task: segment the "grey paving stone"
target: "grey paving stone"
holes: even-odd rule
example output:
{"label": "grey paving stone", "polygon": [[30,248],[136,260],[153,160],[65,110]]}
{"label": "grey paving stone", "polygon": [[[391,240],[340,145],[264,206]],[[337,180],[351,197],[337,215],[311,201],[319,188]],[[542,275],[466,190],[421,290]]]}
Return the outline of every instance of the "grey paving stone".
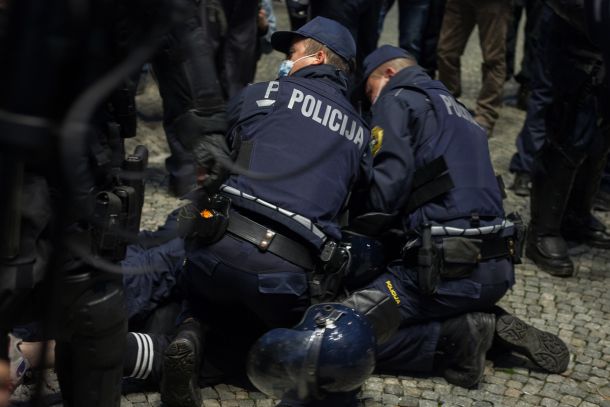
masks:
{"label": "grey paving stone", "polygon": [[398,406],[405,407],[417,407],[419,404],[419,399],[415,397],[406,396],[402,396],[398,401]]}
{"label": "grey paving stone", "polygon": [[126,396],[127,400],[128,400],[133,403],[137,403],[146,402],[147,400],[146,396],[144,394],[140,393],[134,393],[130,394],[127,394]]}

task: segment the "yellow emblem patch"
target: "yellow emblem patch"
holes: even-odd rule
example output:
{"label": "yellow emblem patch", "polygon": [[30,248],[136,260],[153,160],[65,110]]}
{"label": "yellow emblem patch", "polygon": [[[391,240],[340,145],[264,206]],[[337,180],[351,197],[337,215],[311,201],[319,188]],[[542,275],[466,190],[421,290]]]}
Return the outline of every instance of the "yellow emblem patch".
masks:
{"label": "yellow emblem patch", "polygon": [[382,127],[376,126],[371,130],[371,136],[370,147],[373,157],[377,154],[380,149],[382,145],[384,132]]}

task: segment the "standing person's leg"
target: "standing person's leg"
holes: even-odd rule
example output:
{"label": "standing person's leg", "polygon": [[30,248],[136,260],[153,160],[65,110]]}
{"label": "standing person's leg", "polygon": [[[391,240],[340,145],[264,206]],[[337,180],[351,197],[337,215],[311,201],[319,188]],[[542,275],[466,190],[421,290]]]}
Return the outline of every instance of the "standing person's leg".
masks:
{"label": "standing person's leg", "polygon": [[436,76],[437,64],[437,48],[443,17],[445,5],[445,0],[430,0],[430,4],[428,14],[428,18],[425,24],[422,39],[422,46],[420,58],[418,61],[419,65],[426,69],[427,73],[433,78]]}
{"label": "standing person's leg", "polygon": [[517,195],[526,196],[530,193],[531,174],[533,167],[534,158],[544,145],[546,134],[545,117],[547,109],[552,100],[552,86],[545,57],[548,46],[550,19],[553,11],[546,7],[540,14],[536,32],[532,35],[530,67],[531,77],[530,81],[531,91],[527,107],[527,113],[525,121],[516,141],[517,152],[512,157],[509,168],[510,172],[515,173],[515,181],[511,187]]}
{"label": "standing person's leg", "polygon": [[223,4],[227,20],[228,27],[223,46],[223,69],[224,67],[223,83],[228,100],[254,80],[255,71],[256,49],[256,43],[258,40],[256,23],[258,11],[258,2],[249,0],[223,0]]}
{"label": "standing person's leg", "polygon": [[394,4],[396,0],[383,0],[381,6],[379,22],[378,29],[378,35],[380,36],[383,30],[385,19],[390,10]]}
{"label": "standing person's leg", "polygon": [[357,75],[359,75],[362,63],[365,57],[376,49],[378,44],[379,36],[378,30],[371,23],[371,16],[380,15],[382,4],[379,0],[367,0],[362,3],[359,13],[357,47]]}
{"label": "standing person's leg", "polygon": [[518,36],[519,26],[524,9],[522,0],[515,1],[512,10],[512,17],[507,31],[506,40],[506,81],[510,80],[513,76],[515,71],[515,64],[516,48]]}
{"label": "standing person's leg", "polygon": [[593,247],[610,248],[610,236],[606,231],[605,225],[592,214],[593,206],[606,165],[606,161],[610,147],[610,131],[597,127],[597,115],[594,105],[584,105],[582,109],[588,111],[590,116],[588,121],[583,123],[581,142],[589,145],[587,157],[578,170],[562,226],[562,234],[566,239],[588,244]]}
{"label": "standing person's leg", "polygon": [[422,54],[423,42],[423,35],[427,23],[431,0],[399,0],[399,46],[407,51],[419,60]]}
{"label": "standing person's leg", "polygon": [[175,195],[180,196],[188,192],[196,185],[194,164],[191,149],[196,140],[206,134],[226,132],[225,104],[215,64],[216,45],[214,34],[219,28],[209,21],[206,7],[200,7],[193,1],[189,10],[192,16],[181,23],[165,36],[160,50],[153,60],[153,69],[158,80],[159,90],[163,101],[164,127],[172,154],[166,161],[167,168],[170,173],[170,189]]}
{"label": "standing person's leg", "polygon": [[502,104],[503,89],[506,75],[506,35],[511,17],[511,11],[510,2],[503,0],[493,0],[482,2],[477,2],[476,19],[479,31],[480,44],[483,56],[482,73],[482,84],[477,100],[474,119],[488,131],[488,136],[491,136],[496,121],[499,115],[498,110]]}
{"label": "standing person's leg", "polygon": [[461,95],[461,67],[460,60],[466,46],[468,39],[474,28],[475,24],[474,8],[471,0],[448,0],[446,4],[438,46],[437,52],[438,52],[437,58],[439,78],[456,98]]}
{"label": "standing person's leg", "polygon": [[594,201],[594,209],[606,212],[610,211],[610,161],[607,157],[607,163],[603,173],[599,191]]}

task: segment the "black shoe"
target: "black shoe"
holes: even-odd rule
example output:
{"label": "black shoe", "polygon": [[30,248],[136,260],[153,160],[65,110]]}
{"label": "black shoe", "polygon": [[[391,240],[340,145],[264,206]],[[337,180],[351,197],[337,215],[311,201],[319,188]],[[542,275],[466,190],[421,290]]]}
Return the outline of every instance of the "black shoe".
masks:
{"label": "black shoe", "polygon": [[604,212],[610,212],[610,193],[600,190],[597,194],[594,200],[593,207],[593,209]]}
{"label": "black shoe", "polygon": [[198,384],[198,378],[203,337],[200,323],[194,320],[182,324],[177,335],[164,352],[163,369],[161,384],[161,400],[169,407],[200,407],[202,403],[201,393]]}
{"label": "black shoe", "polygon": [[524,111],[528,111],[527,110],[530,94],[530,90],[528,86],[524,84],[521,84],[518,90],[517,95],[516,108]]}
{"label": "black shoe", "polygon": [[434,365],[442,371],[444,377],[449,383],[467,388],[475,387],[483,377],[486,353],[491,347],[494,333],[495,319],[494,314],[480,313],[470,313],[442,322],[440,338],[437,347],[437,358]]}
{"label": "black shoe", "polygon": [[531,183],[531,178],[529,173],[523,172],[517,172],[514,177],[514,181],[510,188],[516,195],[524,197],[530,195]]}
{"label": "black shoe", "polygon": [[570,241],[574,241],[586,244],[592,247],[602,248],[606,249],[610,248],[610,235],[607,231],[605,226],[597,217],[592,214],[581,216],[573,214],[567,214],[562,225],[562,234]]}
{"label": "black shoe", "polygon": [[568,247],[564,239],[560,236],[545,236],[535,235],[533,232],[528,235],[525,254],[530,259],[542,270],[552,275],[560,277],[568,277],[573,275],[574,269],[574,265],[568,254]]}
{"label": "black shoe", "polygon": [[570,358],[569,350],[564,342],[558,336],[540,330],[526,323],[514,316],[509,314],[505,314],[497,318],[496,323],[496,339],[504,346],[527,357],[538,366],[548,372],[558,374],[563,373],[567,368]]}

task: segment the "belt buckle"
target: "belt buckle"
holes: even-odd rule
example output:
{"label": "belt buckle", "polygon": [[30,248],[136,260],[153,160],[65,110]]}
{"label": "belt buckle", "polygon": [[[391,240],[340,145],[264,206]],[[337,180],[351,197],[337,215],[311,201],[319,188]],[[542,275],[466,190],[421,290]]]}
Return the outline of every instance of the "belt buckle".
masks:
{"label": "belt buckle", "polygon": [[261,239],[257,245],[260,250],[262,251],[266,251],[273,240],[276,234],[277,233],[269,229],[267,229],[265,233],[265,236]]}

